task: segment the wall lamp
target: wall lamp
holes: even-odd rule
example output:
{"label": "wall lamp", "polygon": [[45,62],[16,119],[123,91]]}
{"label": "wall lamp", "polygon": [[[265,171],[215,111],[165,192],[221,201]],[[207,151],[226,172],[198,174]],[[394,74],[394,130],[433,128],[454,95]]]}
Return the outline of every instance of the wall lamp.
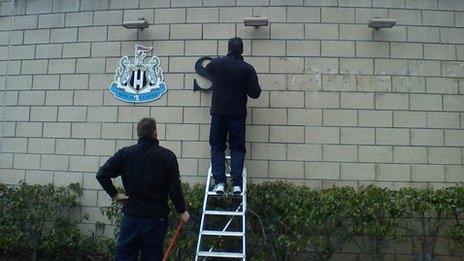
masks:
{"label": "wall lamp", "polygon": [[122,25],[126,28],[129,29],[141,29],[148,28],[149,26],[148,22],[146,21],[144,17],[142,17],[137,20],[129,21],[124,21]]}
{"label": "wall lamp", "polygon": [[249,17],[244,19],[244,25],[247,26],[253,26],[257,28],[261,26],[268,26],[269,22],[268,18],[266,17]]}
{"label": "wall lamp", "polygon": [[370,20],[368,25],[369,27],[377,29],[382,28],[391,28],[396,24],[396,20],[394,19],[386,19],[375,17]]}

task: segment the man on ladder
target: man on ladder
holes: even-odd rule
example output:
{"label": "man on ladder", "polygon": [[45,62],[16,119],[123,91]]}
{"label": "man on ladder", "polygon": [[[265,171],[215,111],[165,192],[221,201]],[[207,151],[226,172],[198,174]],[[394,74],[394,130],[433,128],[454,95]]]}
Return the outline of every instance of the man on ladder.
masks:
{"label": "man on ladder", "polygon": [[242,190],[242,174],[246,150],[245,147],[245,124],[247,112],[246,105],[248,96],[254,99],[258,98],[261,92],[256,72],[253,66],[245,62],[242,56],[243,50],[243,43],[241,38],[235,37],[229,40],[228,45],[228,54],[223,57],[213,59],[206,67],[212,78],[213,86],[212,91],[210,139],[212,168],[212,172],[215,180],[215,184],[213,191],[219,194],[223,194],[226,188],[225,159],[225,153],[227,138],[228,137],[229,145],[231,152],[231,174],[234,194],[241,194]]}
{"label": "man on ladder", "polygon": [[[246,106],[248,96],[255,99],[259,97],[261,91],[254,68],[243,60],[243,43],[240,38],[234,37],[229,40],[227,56],[213,59],[206,67],[212,77],[213,84],[212,93],[210,141],[212,162],[207,175],[206,187],[195,261],[204,260],[209,257],[220,258],[238,258],[246,261],[246,235],[245,231],[246,221],[246,170],[244,166],[245,152],[245,122],[247,113]],[[209,198],[224,194],[226,187],[226,173],[225,156],[226,143],[228,139],[231,152],[230,163],[230,175],[232,179],[234,197],[241,199],[241,203],[234,210],[221,209],[212,209],[208,206]],[[205,244],[204,239],[211,236],[216,237],[240,238],[242,245],[241,250],[232,251]],[[226,218],[227,222],[220,229],[209,227],[207,219],[214,216]],[[241,219],[241,225],[238,231],[230,226],[235,218]],[[215,180],[213,191],[209,191],[210,183],[212,176]]]}

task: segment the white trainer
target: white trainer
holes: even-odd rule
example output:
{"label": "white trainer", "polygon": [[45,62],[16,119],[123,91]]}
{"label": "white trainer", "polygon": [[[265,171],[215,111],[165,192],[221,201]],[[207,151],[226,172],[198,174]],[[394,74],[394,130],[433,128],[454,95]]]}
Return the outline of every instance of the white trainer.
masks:
{"label": "white trainer", "polygon": [[225,188],[224,183],[219,183],[215,185],[213,189],[213,192],[216,192],[218,194],[224,194]]}
{"label": "white trainer", "polygon": [[242,193],[241,188],[240,186],[233,186],[233,193],[236,195],[240,195]]}

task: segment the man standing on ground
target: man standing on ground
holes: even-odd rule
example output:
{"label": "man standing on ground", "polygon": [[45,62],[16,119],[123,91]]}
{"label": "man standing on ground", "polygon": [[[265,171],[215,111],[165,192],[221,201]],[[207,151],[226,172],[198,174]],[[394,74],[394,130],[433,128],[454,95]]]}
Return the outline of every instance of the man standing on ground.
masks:
{"label": "man standing on ground", "polygon": [[252,65],[245,62],[242,56],[243,50],[243,43],[241,38],[235,37],[229,40],[228,45],[228,54],[224,57],[213,59],[206,67],[213,80],[211,112],[212,117],[211,122],[210,137],[212,168],[212,172],[215,179],[215,185],[213,191],[219,194],[224,193],[226,181],[225,168],[225,156],[226,142],[228,138],[231,155],[231,174],[234,194],[240,194],[242,186],[242,175],[246,150],[245,147],[245,128],[247,96],[255,99],[259,97],[261,91],[255,70]]}
{"label": "man standing on ground", "polygon": [[[189,218],[189,214],[186,209],[179,173],[179,169],[176,156],[173,152],[160,146],[157,138],[156,123],[153,118],[142,118],[137,125],[138,144],[121,149],[109,159],[99,170],[96,177],[103,188],[113,200],[123,204],[122,210],[124,214],[120,227],[120,234],[118,239],[115,260],[136,260],[139,250],[143,260],[162,260],[163,252],[163,245],[168,225],[169,208],[167,203],[169,195],[178,213],[181,213],[181,221],[186,222]],[[122,181],[126,194],[118,193],[111,179],[122,175]]]}

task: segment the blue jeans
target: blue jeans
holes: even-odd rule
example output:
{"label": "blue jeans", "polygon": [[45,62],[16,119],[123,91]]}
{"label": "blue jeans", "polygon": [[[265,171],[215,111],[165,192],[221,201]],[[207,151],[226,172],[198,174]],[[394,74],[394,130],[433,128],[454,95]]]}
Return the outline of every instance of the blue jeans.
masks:
{"label": "blue jeans", "polygon": [[231,152],[231,174],[233,186],[242,186],[242,175],[246,151],[245,146],[245,130],[246,128],[245,124],[246,116],[240,117],[236,117],[220,115],[212,115],[211,123],[210,136],[212,171],[216,184],[226,182],[225,169],[225,153],[227,138],[228,138],[229,145]]}
{"label": "blue jeans", "polygon": [[163,245],[165,237],[167,231],[168,223],[166,218],[154,218],[138,217],[124,214],[120,228],[120,233],[117,244],[116,254],[114,260],[119,261],[136,260],[140,250],[141,258],[142,260],[153,261],[163,260]]}

